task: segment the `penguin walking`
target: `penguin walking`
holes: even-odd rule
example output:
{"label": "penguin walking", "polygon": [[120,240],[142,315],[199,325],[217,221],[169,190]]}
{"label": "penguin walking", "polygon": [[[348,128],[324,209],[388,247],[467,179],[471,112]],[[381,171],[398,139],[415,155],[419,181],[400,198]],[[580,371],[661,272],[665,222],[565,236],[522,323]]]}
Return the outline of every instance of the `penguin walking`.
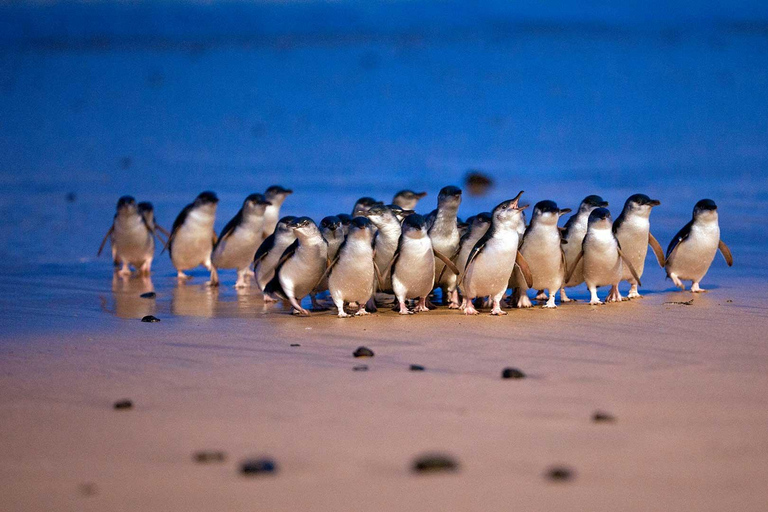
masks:
{"label": "penguin walking", "polygon": [[[263,292],[265,287],[274,276],[274,272],[279,262],[281,257],[287,248],[296,241],[296,236],[292,227],[291,223],[295,220],[295,216],[286,216],[279,220],[273,233],[266,238],[260,245],[254,256],[253,263],[256,283],[259,290]],[[269,296],[265,294],[264,301],[269,302],[275,301]]]}
{"label": "penguin walking", "polygon": [[569,269],[566,281],[568,281],[576,267],[579,263],[583,263],[583,276],[591,295],[590,305],[602,305],[604,303],[598,299],[597,288],[601,286],[611,285],[611,289],[607,298],[606,302],[619,302],[623,300],[618,287],[623,275],[625,264],[635,280],[640,284],[640,279],[632,264],[625,256],[613,231],[611,213],[605,208],[597,208],[589,215],[587,231],[582,244],[582,248],[575,260],[574,267]]}
{"label": "penguin walking", "polygon": [[261,194],[251,194],[245,200],[241,208],[222,230],[216,243],[213,248],[211,259],[212,263],[217,270],[233,268],[237,269],[237,275],[236,288],[243,288],[250,285],[248,278],[253,276],[250,267],[254,259],[255,254],[262,241],[265,218],[265,210],[272,204]]}
{"label": "penguin walking", "polygon": [[[154,208],[151,202],[145,202],[147,201],[138,203],[137,208],[138,212],[141,214],[150,230],[159,242],[160,241],[164,248],[167,244],[167,240],[170,235],[170,233],[157,223],[154,213]],[[160,235],[161,233],[165,238],[165,241]]]}
{"label": "penguin walking", "polygon": [[350,226],[349,232],[344,242],[339,249],[335,259],[328,268],[328,284],[331,297],[338,310],[338,318],[345,318],[351,316],[344,311],[344,302],[355,302],[359,304],[359,309],[354,316],[361,316],[371,314],[365,310],[365,303],[372,297],[374,290],[374,282],[377,272],[375,267],[371,223],[366,217],[354,217]]}
{"label": "penguin walking", "polygon": [[699,284],[709,269],[719,248],[729,267],[733,265],[733,258],[730,250],[726,244],[721,240],[717,207],[714,201],[706,198],[697,202],[694,208],[692,220],[683,227],[675,236],[670,243],[667,250],[665,268],[668,276],[678,288],[685,289],[684,280],[692,280],[691,292],[697,293],[707,291],[700,288]]}
{"label": "penguin walking", "polygon": [[[634,194],[626,200],[622,212],[613,224],[613,231],[619,243],[623,253],[632,264],[638,275],[642,278],[648,246],[652,248],[659,264],[663,269],[665,258],[661,246],[654,236],[650,233],[650,216],[652,208],[661,204],[659,200],[652,199],[644,194]],[[632,299],[642,297],[638,291],[638,284],[625,264],[621,280],[626,280],[631,286],[626,298]]]}
{"label": "penguin walking", "polygon": [[467,300],[464,312],[467,316],[479,314],[472,302],[475,298],[490,296],[492,301],[492,315],[506,315],[500,303],[507,289],[508,282],[515,265],[520,265],[529,287],[531,283],[530,271],[527,264],[519,251],[519,223],[522,222],[521,210],[526,208],[518,206],[519,199],[523,192],[522,191],[513,199],[504,201],[494,208],[492,215],[492,223],[485,235],[475,244],[468,258],[460,285],[463,294]]}
{"label": "penguin walking", "polygon": [[[97,254],[100,255],[108,239],[110,240],[112,256],[115,268],[119,276],[127,276],[131,274],[130,265],[134,267],[140,275],[149,276],[155,248],[153,225],[149,224],[145,215],[140,212],[134,198],[130,196],[122,196],[118,201],[112,225],[102,241]],[[121,266],[120,270],[116,269]]]}
{"label": "penguin walking", "polygon": [[584,282],[582,267],[574,263],[581,252],[583,239],[587,231],[589,215],[597,208],[606,208],[610,204],[597,195],[589,195],[583,199],[577,212],[570,217],[563,228],[563,250],[566,260],[566,266],[569,270],[571,277],[566,282],[560,290],[561,298],[561,302],[566,303],[572,301],[567,296],[565,289],[567,287],[574,287]]}
{"label": "penguin walking", "polygon": [[285,250],[277,267],[273,278],[265,287],[264,291],[265,295],[271,295],[273,299],[278,297],[289,301],[294,309],[294,314],[309,316],[310,312],[301,306],[301,300],[313,290],[323,276],[328,264],[327,258],[328,246],[316,224],[309,217],[301,217],[292,220],[289,224],[296,236],[297,240]]}
{"label": "penguin walking", "polygon": [[[336,216],[327,216],[321,220],[320,229],[323,237],[328,245],[328,261],[334,261],[340,247],[344,241],[345,237],[342,227],[341,220]],[[312,302],[312,306],[314,310],[320,310],[324,309],[317,300],[317,294],[321,293],[328,290],[328,279],[326,274],[310,295]]]}
{"label": "penguin walking", "polygon": [[262,239],[264,239],[273,233],[280,217],[280,209],[287,197],[293,193],[292,189],[287,189],[277,185],[273,185],[268,188],[264,195],[267,202],[269,202],[265,210],[262,232]]}
{"label": "penguin walking", "polygon": [[401,190],[395,194],[392,203],[397,206],[405,210],[414,210],[420,199],[424,198],[428,194],[425,192],[420,192],[418,193],[411,190]]}
{"label": "penguin walking", "polygon": [[[468,228],[465,234],[461,236],[459,251],[456,261],[456,266],[459,271],[460,275],[464,272],[467,261],[472,250],[477,242],[483,237],[490,227],[492,220],[492,216],[490,212],[483,212],[467,219]],[[460,308],[463,311],[466,307],[467,298],[463,296]]]}
{"label": "penguin walking", "polygon": [[[458,253],[460,245],[460,236],[457,216],[462,197],[462,191],[454,186],[445,186],[438,195],[438,207],[433,216],[433,221],[430,225],[428,220],[429,236],[436,251],[446,256],[453,261]],[[441,261],[435,261],[435,286],[441,288],[443,292],[443,302],[449,302],[449,308],[457,310],[460,306],[457,289],[458,277],[452,272],[444,272],[445,264]]]}
{"label": "penguin walking", "polygon": [[211,272],[210,285],[218,282],[217,272],[211,261],[211,255],[213,247],[217,240],[214,229],[214,225],[218,199],[215,193],[207,191],[198,195],[194,202],[187,205],[175,219],[167,245],[173,265],[177,270],[179,279],[185,279],[189,278],[183,271],[203,265]]}
{"label": "penguin walking", "polygon": [[[534,208],[530,223],[523,236],[520,252],[528,263],[532,279],[532,287],[539,291],[539,297],[545,290],[549,293],[547,301],[542,308],[556,308],[555,299],[557,292],[563,285],[566,271],[565,256],[562,249],[561,240],[561,233],[558,227],[559,218],[572,210],[560,209],[554,201],[546,200],[537,203]],[[517,307],[531,307],[532,305],[526,293],[527,288],[522,281],[517,303]]]}

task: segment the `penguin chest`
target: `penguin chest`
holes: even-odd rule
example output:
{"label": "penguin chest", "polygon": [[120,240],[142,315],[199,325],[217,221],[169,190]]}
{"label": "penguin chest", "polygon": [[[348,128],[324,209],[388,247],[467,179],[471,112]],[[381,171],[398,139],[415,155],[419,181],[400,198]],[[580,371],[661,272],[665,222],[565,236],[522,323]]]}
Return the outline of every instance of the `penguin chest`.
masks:
{"label": "penguin chest", "polygon": [[606,233],[593,236],[586,236],[583,246],[584,253],[583,260],[583,276],[588,286],[601,286],[617,284],[621,279],[623,268],[618,252],[618,245],[613,235],[608,229]]}
{"label": "penguin chest", "polygon": [[115,256],[122,261],[130,263],[134,265],[139,265],[152,256],[154,252],[154,240],[152,234],[147,228],[140,216],[136,215],[126,219],[116,218],[111,239]]}
{"label": "penguin chest", "polygon": [[392,276],[392,286],[396,295],[406,298],[426,297],[433,288],[435,259],[432,250],[432,246],[428,238],[416,242],[406,241],[402,244],[398,261]]}
{"label": "penguin chest", "polygon": [[[626,221],[622,224],[616,235],[624,255],[633,265],[639,276],[642,276],[648,248],[649,229],[650,225],[647,219],[634,218]],[[628,266],[624,266],[622,279],[635,281]]]}
{"label": "penguin chest", "polygon": [[189,214],[182,226],[178,228],[173,240],[171,257],[174,264],[179,270],[191,268],[208,262],[213,246],[213,216],[207,215],[194,211]]}
{"label": "penguin chest", "polygon": [[494,296],[505,291],[514,267],[517,250],[517,236],[511,237],[506,240],[499,238],[493,238],[486,243],[482,250],[469,265],[466,270],[465,285],[469,297],[474,297],[490,295]]}
{"label": "penguin chest", "polygon": [[212,262],[218,268],[236,268],[240,269],[247,268],[251,263],[261,241],[261,222],[256,225],[248,225],[244,224],[238,227],[225,239],[219,242],[212,256]]}
{"label": "penguin chest", "polygon": [[697,281],[706,274],[716,254],[720,238],[719,227],[715,224],[702,226],[694,224],[687,239],[680,243],[670,258],[668,266],[670,272],[675,273],[681,279],[689,279]]}
{"label": "penguin chest", "polygon": [[282,266],[279,274],[279,278],[281,285],[285,291],[297,298],[303,298],[313,290],[313,288],[320,279],[326,267],[327,249],[324,242],[321,247],[320,245],[307,247],[299,246],[293,256]]}
{"label": "penguin chest", "polygon": [[556,290],[560,287],[564,276],[563,257],[561,251],[560,236],[555,227],[550,233],[543,232],[539,233],[535,232],[529,234],[525,239],[521,252],[529,266],[533,280],[533,288],[540,289]]}
{"label": "penguin chest", "polygon": [[374,276],[373,253],[371,249],[359,248],[350,248],[342,253],[338,261],[334,267],[328,280],[329,290],[332,296],[347,302],[355,302],[364,303],[373,295]]}

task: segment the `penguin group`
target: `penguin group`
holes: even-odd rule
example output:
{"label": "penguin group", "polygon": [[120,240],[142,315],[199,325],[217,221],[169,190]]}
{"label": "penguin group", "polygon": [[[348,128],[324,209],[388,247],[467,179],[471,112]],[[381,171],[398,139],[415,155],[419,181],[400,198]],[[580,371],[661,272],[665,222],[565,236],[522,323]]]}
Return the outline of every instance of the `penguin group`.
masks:
{"label": "penguin group", "polygon": [[[458,216],[463,191],[450,185],[439,191],[436,208],[424,217],[414,211],[427,192],[399,191],[389,205],[370,197],[359,198],[349,214],[340,213],[323,218],[318,226],[310,217],[280,216],[281,205],[293,191],[276,185],[261,193],[251,194],[217,237],[214,227],[218,198],[214,192],[203,192],[178,215],[169,233],[157,224],[151,203],[137,203],[132,196],[120,197],[113,223],[99,249],[99,255],[109,239],[116,273],[130,275],[132,265],[140,275],[149,275],[157,238],[167,251],[181,281],[189,278],[184,271],[203,265],[210,271],[210,285],[219,285],[218,270],[236,269],[238,289],[254,284],[263,293],[265,302],[285,301],[298,316],[311,314],[301,303],[309,295],[314,310],[326,309],[321,297],[329,298],[340,317],[367,315],[385,305],[405,316],[434,309],[435,290],[440,289],[443,306],[476,316],[479,308],[490,308],[490,315],[507,315],[503,307],[532,308],[529,290],[535,290],[535,298],[545,309],[557,308],[556,295],[562,303],[571,301],[565,290],[586,283],[592,305],[624,301],[618,287],[622,280],[629,284],[628,300],[641,297],[639,292],[648,246],[677,288],[685,289],[684,281],[691,281],[691,292],[702,292],[700,285],[719,249],[730,267],[733,263],[731,252],[720,236],[716,202],[706,198],[696,203],[691,221],[674,236],[665,254],[650,230],[650,214],[661,202],[643,194],[633,194],[626,201],[620,215],[613,221],[607,202],[597,195],[588,195],[561,228],[558,220],[573,211],[547,199],[536,203],[527,224],[521,192],[487,212],[481,212],[462,221]],[[611,287],[604,300],[599,299],[598,287]]]}

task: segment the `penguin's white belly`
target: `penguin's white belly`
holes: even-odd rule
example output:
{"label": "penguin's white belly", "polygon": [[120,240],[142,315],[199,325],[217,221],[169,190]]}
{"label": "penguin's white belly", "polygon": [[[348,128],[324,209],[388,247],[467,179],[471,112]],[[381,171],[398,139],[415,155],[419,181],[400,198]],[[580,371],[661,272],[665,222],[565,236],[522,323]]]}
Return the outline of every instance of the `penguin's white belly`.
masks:
{"label": "penguin's white belly", "polygon": [[583,269],[583,275],[585,281],[589,287],[596,287],[617,284],[621,279],[623,268],[622,262],[618,254],[618,250],[614,240],[605,242],[603,241],[592,241],[584,244]]}
{"label": "penguin's white belly", "polygon": [[398,297],[409,298],[418,298],[428,296],[434,286],[434,270],[435,260],[433,255],[431,242],[425,237],[425,243],[414,244],[407,242],[403,244],[395,271],[392,276],[392,282],[393,290]]}
{"label": "penguin's white belly", "polygon": [[284,291],[298,299],[302,298],[309,294],[320,279],[326,267],[327,250],[324,243],[321,251],[319,247],[305,248],[298,247],[297,251],[281,268],[279,275],[280,284]]}
{"label": "penguin's white belly", "polygon": [[218,268],[232,268],[243,269],[248,267],[252,262],[255,254],[261,242],[261,229],[247,228],[244,226],[236,228],[230,236],[220,242],[212,256],[212,263]]}
{"label": "penguin's white belly", "polygon": [[328,284],[331,296],[335,299],[340,299],[346,302],[357,302],[363,304],[372,296],[375,276],[374,271],[372,251],[349,251],[340,258],[330,275]]}
{"label": "penguin's white belly", "polygon": [[[645,221],[644,225],[639,223],[627,225],[626,223],[622,226],[617,235],[623,254],[632,264],[640,277],[643,273],[648,248],[649,230],[649,223]],[[622,279],[632,283],[636,282],[628,266],[624,264]]]}
{"label": "penguin's white belly", "polygon": [[154,240],[152,235],[138,215],[130,220],[122,220],[118,219],[115,223],[113,232],[111,238],[115,256],[119,261],[128,263],[135,266],[141,266],[145,261],[153,256],[154,252]]}
{"label": "penguin's white belly", "polygon": [[468,266],[464,282],[467,297],[471,298],[489,296],[495,297],[505,292],[514,267],[517,249],[516,236],[514,244],[496,242],[495,239],[490,240],[483,249]]}
{"label": "penguin's white belly", "polygon": [[559,233],[554,233],[554,236],[547,237],[543,236],[528,237],[520,251],[529,266],[533,280],[533,288],[539,290],[547,289],[551,292],[558,290],[562,285],[564,271],[563,267]]}
{"label": "penguin's white belly", "polygon": [[175,236],[172,245],[172,261],[175,267],[179,270],[184,270],[196,267],[209,261],[213,245],[213,222],[206,223],[187,218],[189,219],[179,228]]}
{"label": "penguin's white belly", "polygon": [[699,281],[707,272],[716,254],[720,238],[719,226],[701,228],[701,227],[694,225],[688,238],[679,244],[671,256],[667,266],[669,273],[674,273],[681,279]]}
{"label": "penguin's white belly", "polygon": [[[567,244],[562,245],[563,251],[565,255],[568,270],[572,268],[578,256],[582,249],[582,245],[586,232],[586,228],[575,227],[570,234]],[[571,278],[565,285],[569,287],[576,286],[584,282],[583,265],[581,261],[572,273]]]}
{"label": "penguin's white belly", "polygon": [[274,233],[276,227],[279,219],[278,218],[279,214],[280,206],[270,205],[266,207],[264,215],[264,220],[262,228],[264,238]]}

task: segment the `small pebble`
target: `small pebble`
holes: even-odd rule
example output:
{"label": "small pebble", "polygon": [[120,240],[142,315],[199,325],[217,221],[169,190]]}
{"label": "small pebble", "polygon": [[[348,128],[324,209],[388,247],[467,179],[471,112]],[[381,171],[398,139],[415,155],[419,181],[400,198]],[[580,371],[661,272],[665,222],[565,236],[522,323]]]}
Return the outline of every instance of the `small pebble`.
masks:
{"label": "small pebble", "polygon": [[114,404],[114,409],[121,410],[133,409],[133,405],[132,401],[127,399],[123,399],[123,400],[116,401]]}
{"label": "small pebble", "polygon": [[226,454],[222,451],[197,451],[193,456],[194,461],[201,463],[223,462],[226,458]]}
{"label": "small pebble", "polygon": [[421,473],[444,472],[454,471],[458,470],[458,463],[452,458],[446,455],[432,454],[419,456],[413,463],[413,471]]}
{"label": "small pebble", "polygon": [[366,365],[358,365],[360,366],[355,366],[353,367],[353,371],[366,371],[368,370],[368,366]]}
{"label": "small pebble", "polygon": [[241,465],[241,473],[248,475],[258,475],[275,473],[277,469],[275,462],[269,458],[262,458],[260,459],[251,459],[244,461]]}
{"label": "small pebble", "polygon": [[151,299],[156,297],[156,293],[154,292],[145,292],[147,293],[143,293],[139,296],[142,298]]}
{"label": "small pebble", "polygon": [[414,364],[410,365],[410,371],[425,371],[425,367],[420,365],[419,365]]}
{"label": "small pebble", "polygon": [[574,475],[572,470],[566,467],[560,466],[556,466],[548,469],[546,473],[546,477],[550,480],[555,481],[566,481],[572,479]]}
{"label": "small pebble", "polygon": [[160,319],[152,315],[146,315],[148,316],[144,316],[141,320],[143,322],[151,323],[160,322]]}
{"label": "small pebble", "polygon": [[370,349],[366,347],[362,346],[355,350],[353,354],[353,356],[357,358],[362,357],[372,357],[374,356],[374,352]]}
{"label": "small pebble", "polygon": [[502,370],[502,379],[522,379],[527,376],[520,370],[516,368],[511,368],[509,367]]}
{"label": "small pebble", "polygon": [[616,418],[611,414],[606,412],[600,411],[595,411],[592,416],[592,422],[615,422]]}
{"label": "small pebble", "polygon": [[94,483],[86,482],[88,483],[83,483],[78,486],[79,493],[85,496],[92,496],[97,494],[97,488]]}
{"label": "small pebble", "polygon": [[301,345],[297,343],[293,343],[289,345],[292,347],[300,347]]}

